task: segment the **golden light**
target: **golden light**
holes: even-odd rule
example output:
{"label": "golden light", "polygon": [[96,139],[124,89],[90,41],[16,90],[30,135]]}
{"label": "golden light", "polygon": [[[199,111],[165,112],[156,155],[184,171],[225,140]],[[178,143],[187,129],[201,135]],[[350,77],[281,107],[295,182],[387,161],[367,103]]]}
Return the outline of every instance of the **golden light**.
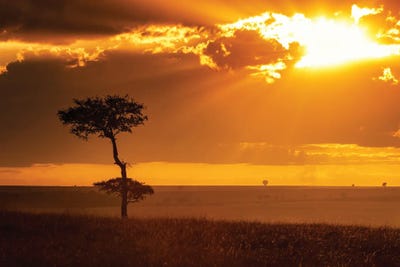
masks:
{"label": "golden light", "polygon": [[391,68],[387,67],[389,68],[384,68],[383,71],[382,75],[377,78],[382,81],[391,83],[392,85],[396,85],[400,82],[399,81],[392,72]]}
{"label": "golden light", "polygon": [[388,45],[379,44],[374,37],[368,35],[366,29],[359,25],[360,20],[363,16],[380,14],[384,8],[361,8],[353,4],[351,18],[347,19],[343,19],[335,18],[329,19],[325,17],[315,18],[308,18],[303,14],[296,14],[291,17],[275,13],[265,13],[258,16],[247,18],[230,24],[218,25],[225,37],[233,36],[235,31],[240,30],[245,30],[258,31],[261,36],[267,40],[275,39],[284,47],[288,50],[291,43],[298,43],[305,49],[305,53],[301,59],[297,62],[296,67],[300,68],[307,67],[327,67],[361,60],[381,58],[400,54],[400,45],[396,44]]}
{"label": "golden light", "polygon": [[260,76],[264,77],[265,81],[270,84],[273,83],[276,79],[280,79],[282,75],[278,72],[283,70],[287,67],[286,66],[283,62],[278,62],[274,64],[263,65],[251,66],[246,67],[251,70],[255,70],[257,71],[251,74],[253,76]]}
{"label": "golden light", "polygon": [[352,7],[351,17],[353,18],[356,24],[358,24],[361,18],[365,16],[371,15],[375,15],[383,12],[383,7],[377,8],[365,8],[367,7],[361,8],[355,4],[353,4]]}
{"label": "golden light", "polygon": [[369,38],[364,30],[356,24],[349,24],[349,23],[321,18],[311,23],[306,31],[303,31],[299,39],[300,44],[304,45],[306,49],[306,53],[296,65],[296,67],[319,67],[336,65],[366,59],[370,59],[386,57],[395,54],[399,54],[399,45],[390,46],[378,44]]}

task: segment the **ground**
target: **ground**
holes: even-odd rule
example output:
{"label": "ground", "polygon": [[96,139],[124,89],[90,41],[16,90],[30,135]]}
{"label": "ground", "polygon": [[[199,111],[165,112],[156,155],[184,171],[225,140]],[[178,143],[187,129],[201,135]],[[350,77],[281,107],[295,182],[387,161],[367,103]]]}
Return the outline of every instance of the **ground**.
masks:
{"label": "ground", "polygon": [[[128,211],[131,216],[142,218],[166,216],[171,217],[191,217],[215,219],[255,221],[265,222],[302,223],[315,223],[346,224],[370,226],[385,226],[400,227],[400,187],[277,187],[273,186],[265,187],[261,186],[245,187],[218,187],[156,186],[154,195],[139,203],[131,204]],[[119,217],[119,200],[98,192],[93,187],[0,187],[0,209],[22,210],[29,211],[88,214]]]}

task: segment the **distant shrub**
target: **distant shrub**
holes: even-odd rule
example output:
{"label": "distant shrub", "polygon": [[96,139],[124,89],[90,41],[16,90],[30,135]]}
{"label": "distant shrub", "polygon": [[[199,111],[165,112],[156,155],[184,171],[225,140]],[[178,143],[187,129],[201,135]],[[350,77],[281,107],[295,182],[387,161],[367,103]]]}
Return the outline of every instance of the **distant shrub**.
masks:
{"label": "distant shrub", "polygon": [[[150,195],[154,193],[154,191],[152,187],[136,180],[130,178],[126,178],[127,195],[127,199],[128,203],[132,203],[137,202],[144,199],[146,195]],[[104,191],[109,194],[118,195],[116,196],[122,197],[123,191],[123,178],[114,178],[109,180],[94,183],[95,186],[99,188],[99,190]]]}

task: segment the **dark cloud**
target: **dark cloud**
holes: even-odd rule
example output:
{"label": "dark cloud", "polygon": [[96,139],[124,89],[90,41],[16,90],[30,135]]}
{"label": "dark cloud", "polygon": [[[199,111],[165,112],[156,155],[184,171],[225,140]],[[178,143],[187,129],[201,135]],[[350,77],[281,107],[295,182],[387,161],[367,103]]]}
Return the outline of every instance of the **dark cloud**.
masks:
{"label": "dark cloud", "polygon": [[97,1],[93,0],[18,0],[12,1],[4,0],[0,0],[0,38],[4,40],[11,39],[20,39],[32,41],[55,42],[62,42],[71,41],[78,36],[99,35],[111,35],[121,33],[129,30],[136,26],[151,23],[170,23],[199,24],[201,19],[191,18],[184,15],[180,16],[171,11],[166,7],[149,3],[143,3],[142,1],[114,0]]}
{"label": "dark cloud", "polygon": [[34,36],[37,34],[47,34],[51,33],[59,35],[70,34],[78,35],[79,34],[113,34],[121,31],[124,24],[123,22],[128,14],[124,15],[123,8],[119,11],[115,7],[118,3],[114,6],[109,2],[99,2],[96,6],[94,1],[64,0],[57,1],[45,0],[20,0],[12,1],[2,0],[0,3],[0,24],[3,31],[1,35],[2,39],[20,38],[25,39],[36,38],[39,40],[44,36]]}
{"label": "dark cloud", "polygon": [[[251,3],[237,0],[207,0],[200,2],[172,0],[167,1],[161,0],[105,0],[101,1],[91,0],[8,0],[0,0],[0,39],[4,40],[13,39],[58,43],[72,42],[74,38],[92,35],[111,35],[127,31],[138,25],[149,24],[182,24],[196,26],[213,25],[217,23],[233,22],[240,18],[257,15],[266,11],[277,12],[291,16],[295,13],[301,12],[311,16],[324,14],[331,15],[337,11],[349,12],[354,1],[321,1],[317,3],[313,0],[289,1],[274,1],[252,0]],[[357,1],[357,4],[369,6],[383,4],[397,14],[399,6],[397,1],[386,0],[373,2],[367,1]]]}
{"label": "dark cloud", "polygon": [[235,69],[242,68],[250,65],[254,66],[257,65],[274,63],[288,55],[288,51],[279,43],[275,40],[266,40],[261,37],[257,31],[236,31],[233,37],[223,37],[209,43],[204,52],[207,55],[212,58],[212,59],[217,66],[222,68]]}

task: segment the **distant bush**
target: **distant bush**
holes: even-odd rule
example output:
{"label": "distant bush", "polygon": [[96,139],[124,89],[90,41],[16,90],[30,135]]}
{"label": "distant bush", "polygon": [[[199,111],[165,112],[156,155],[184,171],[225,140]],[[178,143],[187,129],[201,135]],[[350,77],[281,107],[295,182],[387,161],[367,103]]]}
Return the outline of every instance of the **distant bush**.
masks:
{"label": "distant bush", "polygon": [[[138,202],[145,199],[146,195],[151,195],[155,193],[152,187],[136,180],[130,178],[126,178],[127,203],[133,203]],[[118,196],[122,198],[123,192],[123,178],[114,178],[108,180],[94,183],[94,186],[98,187],[100,191],[103,191],[109,194]]]}

